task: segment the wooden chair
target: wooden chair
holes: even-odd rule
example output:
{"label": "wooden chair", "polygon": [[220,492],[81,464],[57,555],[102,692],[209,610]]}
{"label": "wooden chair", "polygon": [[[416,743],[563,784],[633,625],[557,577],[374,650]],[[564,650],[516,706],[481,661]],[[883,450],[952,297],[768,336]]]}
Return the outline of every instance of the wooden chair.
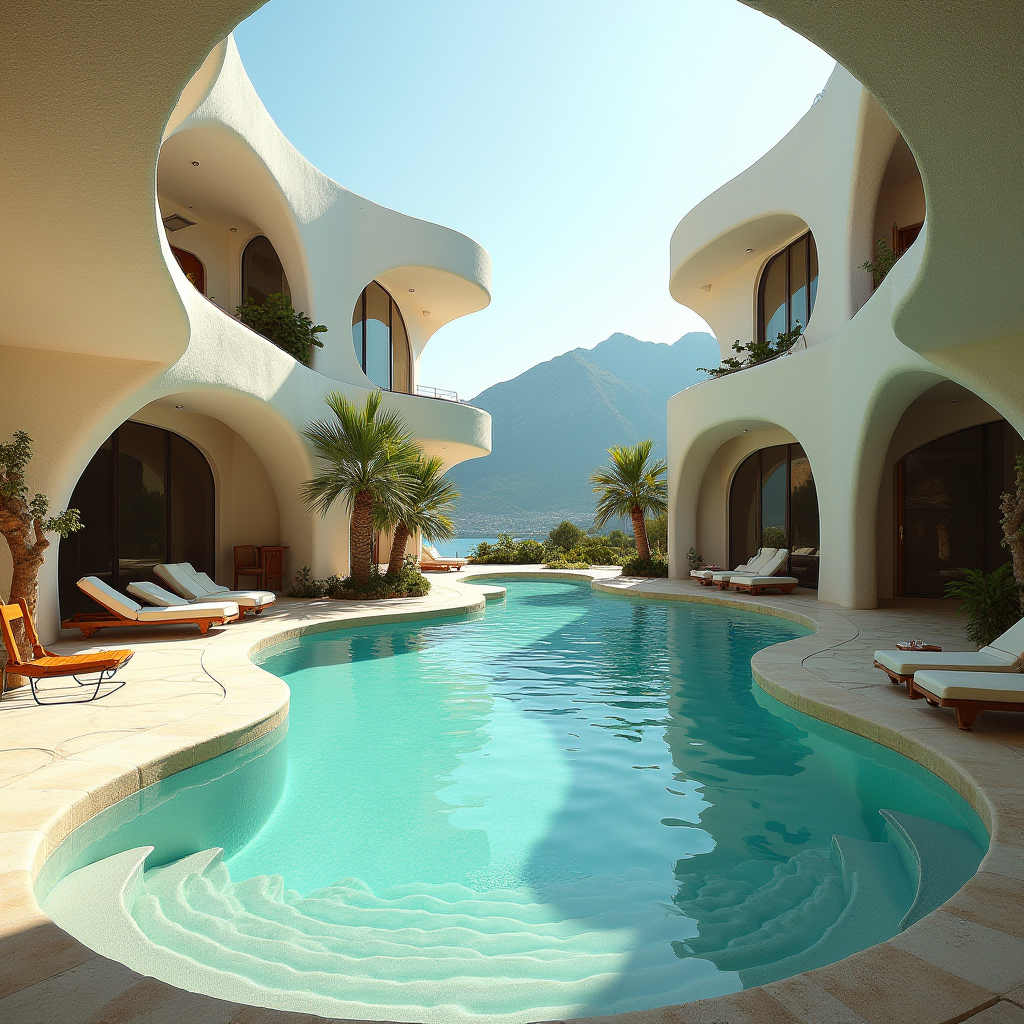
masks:
{"label": "wooden chair", "polygon": [[266,571],[260,560],[256,545],[239,545],[234,547],[234,589],[239,590],[239,576],[256,577],[259,587],[266,589]]}
{"label": "wooden chair", "polygon": [[[6,690],[8,674],[24,676],[29,679],[34,700],[38,705],[84,703],[97,699],[101,685],[111,679],[116,671],[128,662],[135,653],[131,650],[110,650],[78,655],[60,656],[46,650],[39,642],[38,636],[24,599],[15,604],[0,605],[0,628],[7,657],[0,682],[0,700]],[[94,686],[92,694],[84,698],[42,701],[36,686],[38,679],[71,676],[79,686]],[[26,637],[32,648],[33,656],[31,660],[23,660],[14,633],[14,625],[18,620],[22,621]],[[95,682],[79,680],[78,675],[91,675],[99,674]],[[125,684],[123,680],[108,692],[113,692]]]}

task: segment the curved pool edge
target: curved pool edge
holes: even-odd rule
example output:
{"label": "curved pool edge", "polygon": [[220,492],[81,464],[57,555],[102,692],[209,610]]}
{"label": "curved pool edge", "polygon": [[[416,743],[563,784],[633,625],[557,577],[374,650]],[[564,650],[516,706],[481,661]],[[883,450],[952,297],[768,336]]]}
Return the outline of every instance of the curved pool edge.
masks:
{"label": "curved pool edge", "polygon": [[[694,593],[687,582],[623,580],[606,572],[566,573],[518,567],[461,574],[458,584],[478,576],[569,578],[588,580],[598,590],[649,598],[722,604],[789,619],[815,630],[813,634],[768,648],[753,658],[753,677],[766,692],[799,711],[887,745],[924,765],[959,791],[977,810],[991,833],[991,846],[978,873],[952,900],[897,937],[829,967],[728,996],[628,1015],[632,1024],[663,1024],[667,1013],[673,1021],[879,1021],[899,1018],[925,1023],[968,1019],[1005,997],[1024,1003],[1013,990],[1024,982],[1024,730],[999,739],[982,725],[976,734],[961,734],[944,714],[924,710],[878,684],[882,699],[856,692],[867,685],[830,683],[805,666],[807,661],[855,641],[861,631],[855,617],[885,616],[879,612],[848,612],[805,598],[746,598]],[[447,587],[439,581],[432,595],[395,609],[322,607],[324,602],[286,602],[275,616],[240,624],[204,641],[184,639],[140,645],[159,662],[160,650],[191,651],[198,667],[225,692],[217,706],[173,726],[163,726],[62,758],[4,787],[21,801],[0,825],[0,952],[0,1012],[23,1014],[6,1019],[45,1020],[77,1004],[73,976],[99,972],[113,1002],[140,985],[168,992],[194,1022],[249,1020],[252,1010],[148,980],[92,952],[55,926],[39,908],[31,885],[47,856],[79,824],[131,792],[264,735],[287,717],[288,687],[248,661],[251,653],[300,633],[472,612],[485,606],[484,588]],[[295,1018],[285,1011],[259,1009],[259,1021],[278,1024]],[[138,659],[134,673],[153,672],[152,659]],[[119,1019],[140,1019],[149,1012],[142,1004]],[[875,646],[886,641],[874,621]]]}

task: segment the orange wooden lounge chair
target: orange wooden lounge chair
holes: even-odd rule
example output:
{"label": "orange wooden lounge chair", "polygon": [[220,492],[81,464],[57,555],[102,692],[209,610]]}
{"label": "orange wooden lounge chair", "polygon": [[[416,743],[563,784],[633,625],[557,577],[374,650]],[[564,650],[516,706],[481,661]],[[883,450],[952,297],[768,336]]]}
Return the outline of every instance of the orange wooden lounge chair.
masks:
{"label": "orange wooden lounge chair", "polygon": [[[7,657],[0,684],[0,699],[6,690],[7,678],[9,674],[29,677],[34,700],[39,705],[56,704],[85,703],[96,699],[101,685],[111,679],[116,671],[128,662],[135,653],[131,650],[111,650],[68,656],[56,655],[42,647],[24,600],[20,600],[15,604],[0,605],[0,628]],[[80,687],[94,686],[92,694],[84,698],[52,700],[44,701],[40,699],[36,684],[39,679],[71,676]],[[13,624],[19,620],[23,622],[26,638],[32,647],[33,658],[27,661],[23,660],[14,634]],[[96,681],[82,681],[77,677],[96,673]],[[125,684],[123,680],[108,692],[113,692]]]}

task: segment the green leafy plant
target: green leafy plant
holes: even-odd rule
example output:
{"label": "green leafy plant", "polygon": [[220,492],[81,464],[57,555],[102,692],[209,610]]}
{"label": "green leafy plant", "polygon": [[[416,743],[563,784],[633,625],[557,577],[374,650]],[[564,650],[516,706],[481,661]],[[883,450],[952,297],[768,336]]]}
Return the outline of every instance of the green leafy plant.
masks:
{"label": "green leafy plant", "polygon": [[1021,595],[1022,610],[1024,610],[1024,454],[1019,454],[1015,462],[1015,493],[1005,492],[1001,495],[1000,511],[1002,512],[1001,525],[1003,534],[1001,545],[1007,548],[1011,554],[1014,578],[1022,586]]}
{"label": "green leafy plant", "polygon": [[313,325],[312,320],[303,312],[297,312],[293,307],[289,298],[280,292],[268,296],[261,304],[247,296],[236,309],[236,314],[241,322],[263,336],[304,365],[311,365],[313,348],[323,348],[323,343],[317,336],[328,331],[325,325]]}
{"label": "green leafy plant", "polygon": [[886,241],[884,237],[880,237],[876,244],[876,257],[874,261],[863,263],[860,268],[871,273],[876,288],[883,281],[899,258]]}
{"label": "green leafy plant", "polygon": [[563,521],[548,533],[549,539],[556,546],[564,551],[568,551],[579,545],[586,536],[585,531],[575,524],[569,521]]}
{"label": "green leafy plant", "polygon": [[382,395],[380,391],[371,392],[361,409],[335,390],[325,397],[334,419],[313,421],[302,431],[322,465],[319,473],[303,485],[302,498],[309,511],[324,516],[337,501],[350,513],[350,553],[352,578],[361,584],[367,583],[371,572],[374,519],[382,517],[398,521],[411,514],[410,495],[416,483],[422,452],[397,412],[381,410]]}
{"label": "green leafy plant", "polygon": [[289,597],[301,599],[313,599],[323,597],[325,593],[323,582],[314,580],[309,566],[304,565],[297,571],[291,588],[288,593]]}
{"label": "green leafy plant", "polygon": [[609,520],[629,518],[632,524],[639,558],[647,561],[651,554],[645,519],[649,514],[660,515],[667,512],[667,463],[663,460],[652,461],[651,456],[652,442],[648,439],[634,446],[616,446],[608,450],[610,464],[590,475],[594,493],[598,495],[595,518],[595,524],[601,529]]}
{"label": "green leafy plant", "polygon": [[694,546],[687,551],[687,562],[690,570],[698,570],[703,564],[703,558],[697,551]]}
{"label": "green leafy plant", "polygon": [[573,569],[580,570],[589,569],[591,566],[589,562],[578,560],[572,560],[562,557],[557,557],[545,563],[545,568],[550,569]]}
{"label": "green leafy plant", "polygon": [[956,613],[968,618],[966,632],[967,638],[980,646],[986,646],[1021,618],[1021,586],[1014,578],[1011,563],[1006,563],[991,572],[973,569],[961,569],[963,579],[950,582],[946,585],[945,596],[961,601]]}
{"label": "green leafy plant", "polygon": [[497,543],[480,542],[472,551],[470,561],[476,564],[539,564],[547,558],[548,548],[531,538],[516,542],[511,534],[499,533]]}
{"label": "green leafy plant", "polygon": [[381,573],[378,567],[374,566],[367,581],[358,582],[351,576],[343,579],[335,577],[325,583],[326,594],[329,598],[344,600],[375,600],[425,596],[430,591],[431,583],[419,570],[413,557],[407,555],[401,568],[396,572]]}
{"label": "green leafy plant", "polygon": [[[83,528],[79,511],[72,508],[55,515],[50,515],[50,500],[39,492],[30,497],[26,479],[26,470],[32,459],[32,439],[25,431],[16,431],[12,442],[0,444],[0,531],[9,546],[13,568],[9,597],[11,603],[24,599],[31,615],[35,617],[38,598],[38,574],[50,542],[46,534],[53,533],[63,538]],[[30,650],[25,640],[23,625],[19,620],[15,627],[15,635],[23,655],[29,657]]]}
{"label": "green leafy plant", "polygon": [[662,578],[668,577],[668,563],[664,557],[656,555],[644,559],[639,557],[627,560],[620,569],[623,576]]}
{"label": "green leafy plant", "polygon": [[785,548],[786,544],[786,533],[783,527],[772,526],[763,528],[762,532],[761,543],[763,547]]}
{"label": "green leafy plant", "polygon": [[719,367],[711,368],[698,367],[699,370],[717,378],[746,369],[785,354],[790,351],[803,334],[803,326],[798,322],[791,331],[778,333],[774,341],[770,340],[750,342],[743,346],[737,339],[732,346],[735,356],[723,359]]}

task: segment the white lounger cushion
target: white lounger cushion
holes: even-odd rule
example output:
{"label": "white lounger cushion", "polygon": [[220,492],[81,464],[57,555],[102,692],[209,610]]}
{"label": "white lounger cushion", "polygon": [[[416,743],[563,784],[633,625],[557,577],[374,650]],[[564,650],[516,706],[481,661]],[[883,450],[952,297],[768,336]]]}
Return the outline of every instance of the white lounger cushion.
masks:
{"label": "white lounger cushion", "polygon": [[964,670],[1012,673],[1021,671],[1019,659],[990,647],[977,652],[933,652],[886,650],[874,651],[874,660],[897,675],[908,676],[921,671]]}
{"label": "white lounger cushion", "polygon": [[140,609],[137,615],[138,621],[158,621],[163,622],[180,619],[190,621],[205,618],[220,618],[233,619],[239,616],[239,607],[235,602],[224,602],[198,603],[188,603],[167,607],[150,607]]}
{"label": "white lounger cushion", "polygon": [[714,570],[690,570],[690,577],[698,579],[710,579],[713,574]]}
{"label": "white lounger cushion", "polygon": [[196,604],[190,603],[145,608],[130,598],[124,596],[96,577],[89,576],[78,581],[78,587],[104,607],[127,619],[138,621],[165,621],[178,619],[213,618],[235,618],[240,614],[237,604],[230,602]]}
{"label": "white lounger cushion", "polygon": [[796,578],[783,576],[760,576],[734,575],[730,582],[736,586],[745,588],[762,587],[781,587],[796,586],[800,583]]}
{"label": "white lounger cushion", "polygon": [[776,556],[778,549],[772,548],[762,548],[749,562],[741,565],[732,570],[713,572],[711,578],[717,582],[727,580],[734,574],[741,574],[751,575],[761,573],[764,567]]}
{"label": "white lounger cushion", "polygon": [[732,575],[737,575],[743,577],[754,576],[769,577],[774,575],[784,564],[789,556],[789,549],[778,549],[761,565],[755,569],[736,572]]}
{"label": "white lounger cushion", "polygon": [[191,574],[185,571],[180,564],[172,563],[156,565],[153,572],[177,593],[191,601],[205,598],[209,596],[205,590]]}
{"label": "white lounger cushion", "polygon": [[433,562],[456,563],[467,564],[469,559],[457,558],[445,558],[439,555],[436,548],[428,544],[423,544],[421,551],[421,561]]}
{"label": "white lounger cushion", "polygon": [[139,613],[142,609],[142,605],[135,601],[123,595],[95,576],[88,576],[81,579],[76,583],[79,589],[105,608],[129,620],[135,620],[139,618]]}
{"label": "white lounger cushion", "polygon": [[986,673],[967,671],[920,671],[915,676],[915,683],[940,699],[953,700],[966,700],[1024,704],[1024,676],[1016,675],[995,677]]}
{"label": "white lounger cushion", "polygon": [[181,597],[166,590],[153,583],[143,582],[132,582],[127,585],[128,592],[151,606],[164,607],[174,607],[182,604]]}

